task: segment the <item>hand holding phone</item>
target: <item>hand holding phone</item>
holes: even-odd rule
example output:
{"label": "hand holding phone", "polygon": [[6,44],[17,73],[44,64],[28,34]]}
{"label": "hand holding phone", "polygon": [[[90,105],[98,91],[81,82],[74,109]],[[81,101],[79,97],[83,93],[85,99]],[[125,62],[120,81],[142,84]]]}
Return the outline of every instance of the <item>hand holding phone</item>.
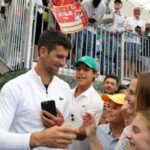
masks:
{"label": "hand holding phone", "polygon": [[41,102],[41,106],[42,110],[43,110],[47,111],[55,116],[57,116],[57,112],[55,102],[54,100],[47,100],[49,101],[45,101]]}
{"label": "hand holding phone", "polygon": [[55,102],[54,100],[48,100],[50,101],[45,101],[41,103],[41,107],[43,111],[44,110],[41,115],[41,119],[44,126],[48,127],[48,128],[56,125],[58,126],[62,125],[62,124],[64,121],[63,114],[58,110],[60,109],[56,109]]}

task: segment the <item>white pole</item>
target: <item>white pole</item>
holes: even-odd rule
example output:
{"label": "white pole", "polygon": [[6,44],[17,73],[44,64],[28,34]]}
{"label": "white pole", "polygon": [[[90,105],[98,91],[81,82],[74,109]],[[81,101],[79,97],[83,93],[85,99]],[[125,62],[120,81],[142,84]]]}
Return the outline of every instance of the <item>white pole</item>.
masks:
{"label": "white pole", "polygon": [[26,47],[26,60],[25,67],[28,69],[30,69],[32,64],[32,52],[31,48],[32,44],[31,45],[32,35],[33,22],[34,14],[34,6],[35,2],[34,4],[33,0],[30,0],[29,4],[29,8],[27,21],[26,24],[27,24],[26,29],[26,34],[25,32],[26,36],[26,39],[27,43],[25,49]]}

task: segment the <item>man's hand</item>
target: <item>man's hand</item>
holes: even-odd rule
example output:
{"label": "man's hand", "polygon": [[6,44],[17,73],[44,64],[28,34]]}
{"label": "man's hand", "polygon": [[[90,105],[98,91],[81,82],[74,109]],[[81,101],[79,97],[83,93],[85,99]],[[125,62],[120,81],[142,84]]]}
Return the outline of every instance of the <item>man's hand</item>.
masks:
{"label": "man's hand", "polygon": [[127,28],[126,31],[129,32],[133,32],[133,29],[129,28]]}
{"label": "man's hand", "polygon": [[64,121],[63,115],[61,113],[57,108],[57,117],[48,112],[44,110],[42,110],[41,114],[41,118],[43,125],[47,127],[51,127],[55,125],[59,126],[62,125],[62,124]]}
{"label": "man's hand", "polygon": [[40,132],[32,133],[30,139],[30,147],[31,149],[42,146],[44,147],[55,148],[67,148],[69,143],[70,145],[75,138],[76,140],[76,136],[78,132],[78,129],[75,128],[69,125],[64,125],[62,126],[55,126],[48,129]]}
{"label": "man's hand", "polygon": [[109,34],[114,34],[118,31],[117,30],[116,28],[112,26],[113,27],[111,27],[109,32],[111,33]]}

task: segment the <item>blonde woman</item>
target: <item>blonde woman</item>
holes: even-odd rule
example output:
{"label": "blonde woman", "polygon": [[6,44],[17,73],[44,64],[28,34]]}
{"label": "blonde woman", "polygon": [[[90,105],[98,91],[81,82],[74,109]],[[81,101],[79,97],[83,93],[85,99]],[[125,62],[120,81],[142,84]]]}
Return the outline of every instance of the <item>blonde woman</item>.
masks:
{"label": "blonde woman", "polygon": [[138,112],[131,125],[131,129],[126,133],[126,135],[129,140],[129,150],[149,150],[150,148],[150,109],[147,109],[149,110]]}

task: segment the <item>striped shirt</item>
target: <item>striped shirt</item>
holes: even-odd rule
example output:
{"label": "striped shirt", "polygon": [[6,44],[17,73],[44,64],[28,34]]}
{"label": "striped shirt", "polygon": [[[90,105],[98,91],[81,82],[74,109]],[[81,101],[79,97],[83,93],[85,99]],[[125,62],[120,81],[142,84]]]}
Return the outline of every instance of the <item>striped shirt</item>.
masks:
{"label": "striped shirt", "polygon": [[127,130],[130,130],[131,126],[129,126],[125,128],[124,129],[121,136],[120,137],[120,138],[115,148],[115,150],[127,150],[128,148],[129,140],[127,138],[125,133],[129,131]]}

